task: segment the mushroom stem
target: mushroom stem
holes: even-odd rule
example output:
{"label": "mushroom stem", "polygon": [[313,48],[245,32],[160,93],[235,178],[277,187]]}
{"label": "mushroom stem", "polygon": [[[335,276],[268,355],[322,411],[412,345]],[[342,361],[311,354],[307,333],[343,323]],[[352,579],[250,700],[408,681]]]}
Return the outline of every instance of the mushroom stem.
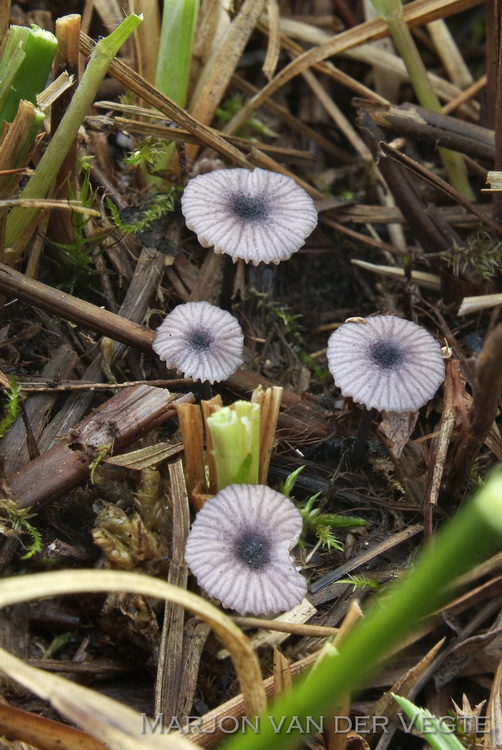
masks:
{"label": "mushroom stem", "polygon": [[211,400],[213,395],[211,383],[207,380],[202,381],[200,386],[201,398],[203,400]]}
{"label": "mushroom stem", "polygon": [[359,466],[363,458],[368,434],[375,411],[374,409],[369,409],[363,407],[357,434],[351,452],[350,452],[348,461],[352,469]]}

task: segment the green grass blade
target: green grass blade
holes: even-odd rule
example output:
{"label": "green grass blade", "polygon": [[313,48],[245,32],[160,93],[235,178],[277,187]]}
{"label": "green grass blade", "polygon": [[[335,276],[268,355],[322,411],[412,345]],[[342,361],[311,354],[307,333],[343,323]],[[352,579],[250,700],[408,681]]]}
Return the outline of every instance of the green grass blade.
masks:
{"label": "green grass blade", "polygon": [[164,0],[160,43],[155,83],[156,87],[163,93],[178,104],[183,107],[186,102],[188,81],[191,63],[193,42],[199,9],[199,0]]}
{"label": "green grass blade", "polygon": [[[163,5],[162,24],[155,83],[158,89],[177,104],[184,107],[186,103],[192,55],[192,49],[199,10],[200,0],[164,0]],[[153,168],[154,172],[168,169],[175,152],[175,143],[169,143],[165,151],[154,161]],[[155,176],[147,175],[146,179],[151,184],[163,188],[163,181]]]}
{"label": "green grass blade", "polygon": [[413,722],[413,726],[434,750],[465,750],[464,746],[453,733],[454,725],[453,719],[446,724],[438,719],[426,709],[419,708],[408,699],[392,694],[394,699],[407,715]]}

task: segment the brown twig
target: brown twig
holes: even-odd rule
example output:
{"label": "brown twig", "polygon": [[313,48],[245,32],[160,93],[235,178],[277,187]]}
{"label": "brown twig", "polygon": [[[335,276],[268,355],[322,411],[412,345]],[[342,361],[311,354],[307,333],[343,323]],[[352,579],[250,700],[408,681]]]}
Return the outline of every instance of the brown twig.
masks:
{"label": "brown twig", "polygon": [[252,393],[251,401],[259,404],[260,408],[260,444],[259,467],[259,484],[267,484],[269,467],[276,433],[277,424],[282,394],[282,388],[278,387],[273,387],[264,391],[262,388],[257,389]]}
{"label": "brown twig", "polygon": [[[356,163],[357,159],[345,150],[339,147],[300,119],[296,117],[285,107],[268,98],[262,107],[295,131],[302,134],[309,140],[315,143],[327,152],[343,163],[352,164]],[[260,90],[251,83],[236,73],[232,77],[232,83],[244,92],[253,96]]]}
{"label": "brown twig", "polygon": [[[311,592],[315,593],[335,583],[344,576],[383,553],[401,543],[406,541],[423,530],[423,525],[419,524],[415,524],[383,541],[370,550],[367,550],[351,560],[343,564],[330,573],[317,580],[310,588]],[[327,600],[322,596],[328,592],[324,591],[321,597],[323,601]],[[317,601],[312,602],[317,605]]]}
{"label": "brown twig", "polygon": [[429,110],[414,104],[404,103],[398,106],[377,106],[373,104],[362,103],[356,100],[353,104],[358,104],[368,109],[373,120],[382,127],[388,128],[404,136],[413,136],[430,143],[446,147],[471,156],[492,162],[495,152],[495,136],[494,131],[462,120]]}
{"label": "brown twig", "polygon": [[[201,123],[205,125],[210,123],[237,66],[241,55],[255,27],[259,17],[265,5],[265,0],[244,0],[240,5],[231,22],[210,55],[200,75],[190,100],[189,109],[195,118]],[[198,152],[198,148],[192,146],[186,150],[193,160]]]}
{"label": "brown twig", "polygon": [[395,199],[397,205],[407,220],[421,246],[428,251],[442,252],[450,249],[452,244],[461,245],[460,239],[446,222],[443,217],[435,212],[433,207],[424,206],[420,193],[416,185],[400,164],[391,159],[378,158],[384,153],[383,132],[376,124],[368,112],[361,110],[357,113],[362,136],[368,144],[389,187]]}
{"label": "brown twig", "polygon": [[[38,383],[31,382],[23,384],[23,380],[19,376],[18,383],[21,393],[49,393],[81,391],[92,391],[117,390],[139,385],[146,385],[165,388],[172,388],[177,389],[181,387],[191,386],[193,383],[192,379],[169,379],[147,380],[130,381],[121,383],[89,383],[59,381],[59,377],[42,381]],[[55,379],[59,383],[56,385],[50,385]]]}
{"label": "brown twig", "polygon": [[447,366],[446,377],[444,387],[444,405],[439,426],[438,434],[431,446],[430,454],[433,458],[434,462],[432,469],[429,473],[425,493],[424,519],[425,529],[425,538],[431,539],[433,531],[432,523],[434,507],[437,503],[442,478],[451,437],[457,416],[457,398],[462,396],[459,392],[460,380],[460,369],[458,360],[450,360]]}
{"label": "brown twig", "polygon": [[[29,398],[25,404],[23,417],[20,416],[0,441],[0,452],[4,457],[4,467],[7,474],[18,470],[34,456],[30,455],[27,437],[27,425],[37,446],[37,441],[48,421],[49,415],[57,399],[57,394],[44,392]],[[75,351],[66,345],[62,345],[55,352],[43,369],[43,374],[47,377],[67,376],[73,369],[78,361],[78,356]]]}
{"label": "brown twig", "polygon": [[[116,59],[109,65],[108,73],[114,77],[145,100],[153,107],[164,113],[176,123],[195,135],[208,146],[235,164],[249,169],[257,166],[288,175],[316,198],[323,197],[321,193],[284,168],[273,159],[267,156],[256,146],[251,147],[249,155],[245,155],[237,148],[225,140],[220,133],[195,119],[185,110],[177,105],[122,62]],[[90,55],[95,47],[94,42],[85,35],[81,35],[80,50],[85,54]]]}
{"label": "brown twig", "polygon": [[[204,454],[204,435],[202,415],[200,406],[197,404],[188,404],[184,403],[177,406],[177,411],[183,442],[185,453],[186,476],[187,488],[191,497],[194,497],[194,493],[206,493],[206,484]],[[200,509],[196,502],[196,510]]]}
{"label": "brown twig", "polygon": [[[243,167],[250,167],[251,163],[248,158],[237,149],[222,138],[217,131],[200,123],[190,115],[185,110],[163,95],[158,90],[121,61],[116,59],[111,64],[107,72],[137,94],[154,107],[178,124],[194,134],[211,147],[237,165]],[[87,56],[91,54],[95,46],[93,40],[81,33],[80,44],[80,51]]]}
{"label": "brown twig", "polygon": [[77,747],[81,750],[109,750],[109,746],[86,733],[46,717],[11,706],[2,704],[0,708],[0,731],[3,736],[11,740],[20,740],[23,746],[27,744],[48,750],[73,750]]}
{"label": "brown twig", "polygon": [[[180,688],[186,651],[183,646],[184,609],[172,602],[166,602],[159,655],[155,696],[155,712],[163,715],[167,718],[179,716],[179,706],[185,701]],[[170,497],[172,509],[172,523],[171,556],[167,582],[181,588],[186,588],[188,579],[188,567],[184,559],[184,551],[190,525],[190,516],[188,499],[182,463],[180,458],[177,462],[169,464],[170,490]]]}
{"label": "brown twig", "polygon": [[465,438],[460,444],[455,455],[451,474],[453,491],[459,491],[464,486],[465,480],[492,426],[497,414],[500,396],[502,391],[502,323],[499,323],[487,337],[477,363],[473,400],[469,415],[469,428]]}
{"label": "brown twig", "polygon": [[487,215],[482,213],[477,206],[463,196],[447,182],[409,157],[395,149],[385,142],[381,142],[380,147],[381,153],[387,158],[391,159],[405,168],[431,186],[440,192],[449,197],[462,206],[499,233],[502,233],[502,225]]}
{"label": "brown twig", "polygon": [[[358,25],[332,37],[324,43],[306,51],[286,66],[266,85],[253,97],[246,103],[232,120],[225,132],[235,132],[247,121],[253,112],[278,90],[293,78],[317,63],[364,43],[370,42],[388,36],[389,32],[387,24],[383,19],[379,18]],[[440,18],[444,18],[452,14],[479,4],[480,0],[416,0],[403,6],[403,18],[410,28]]]}
{"label": "brown twig", "polygon": [[274,631],[298,635],[317,637],[321,638],[334,636],[338,634],[339,628],[326,627],[318,625],[288,622],[277,620],[270,620],[254,617],[233,617],[234,621],[241,627],[257,628]]}
{"label": "brown twig", "polygon": [[0,290],[4,293],[23,300],[28,303],[90,329],[115,340],[144,351],[150,352],[155,333],[142,326],[38,281],[28,278],[21,273],[0,263]]}
{"label": "brown twig", "polygon": [[[499,172],[502,168],[502,88],[501,84],[502,76],[502,54],[501,49],[502,29],[500,20],[502,16],[502,0],[494,0],[486,5],[486,61],[487,83],[486,97],[488,126],[493,128],[495,132],[495,156],[493,169]],[[502,222],[502,193],[494,193],[492,201],[492,210],[494,219]]]}
{"label": "brown twig", "polygon": [[10,485],[13,497],[21,508],[28,508],[54,498],[74,487],[89,475],[94,461],[101,455],[117,453],[175,415],[174,403],[193,401],[193,394],[181,395],[148,386],[138,386],[121,392],[107,401],[75,427],[67,437],[10,477]]}

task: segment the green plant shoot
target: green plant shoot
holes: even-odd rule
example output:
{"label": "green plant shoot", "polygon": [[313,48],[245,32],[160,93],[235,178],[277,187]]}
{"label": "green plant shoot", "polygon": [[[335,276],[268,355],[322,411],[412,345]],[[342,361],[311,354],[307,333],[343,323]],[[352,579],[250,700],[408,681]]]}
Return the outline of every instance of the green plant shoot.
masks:
{"label": "green plant shoot", "polygon": [[465,750],[464,746],[452,732],[454,727],[454,720],[446,725],[442,723],[432,714],[428,710],[418,707],[408,699],[392,694],[393,698],[413,722],[414,727],[434,750]]}
{"label": "green plant shoot", "polygon": [[[321,513],[320,508],[314,507],[321,493],[319,492],[310,497],[303,503],[297,506],[303,518],[304,526],[315,533],[322,547],[330,551],[343,549],[343,546],[331,532],[331,528],[344,528],[358,526],[364,526],[368,523],[360,517],[346,516],[328,513]],[[279,487],[279,491],[287,497],[291,497],[298,477],[301,472],[306,466],[302,465],[292,472]]]}
{"label": "green plant shoot", "polygon": [[260,408],[258,404],[244,401],[238,401],[230,406],[222,408],[209,417],[207,421],[213,443],[213,450],[215,459],[218,491],[231,484],[258,484],[260,437]]}
{"label": "green plant shoot", "polygon": [[305,465],[301,465],[295,470],[289,474],[279,488],[279,491],[287,497],[291,497],[297,479],[299,475],[305,467]]}
{"label": "green plant shoot", "polygon": [[30,31],[27,27],[16,26],[12,26],[9,30],[5,41],[3,53],[0,59],[0,112],[4,112],[5,108],[5,104],[10,93],[12,85],[18,71],[26,56],[23,48]]}

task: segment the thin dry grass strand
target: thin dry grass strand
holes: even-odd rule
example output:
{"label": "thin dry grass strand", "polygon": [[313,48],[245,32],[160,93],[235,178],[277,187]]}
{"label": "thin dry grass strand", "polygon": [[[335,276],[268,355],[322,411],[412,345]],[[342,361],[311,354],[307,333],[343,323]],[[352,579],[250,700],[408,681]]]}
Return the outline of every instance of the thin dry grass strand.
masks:
{"label": "thin dry grass strand", "polygon": [[0,673],[44,699],[49,701],[57,711],[83,729],[115,750],[137,750],[139,740],[144,750],[193,750],[198,747],[180,734],[174,736],[141,732],[143,715],[102,694],[43,670],[32,667],[6,651],[0,648]]}
{"label": "thin dry grass strand", "polygon": [[240,682],[249,715],[258,715],[266,709],[266,697],[263,689],[261,672],[258,660],[250,646],[247,638],[231,619],[214,606],[195,594],[178,588],[158,579],[141,574],[108,570],[69,570],[5,578],[0,583],[0,608],[41,597],[56,596],[68,594],[127,592],[174,602],[208,622],[230,653]]}

